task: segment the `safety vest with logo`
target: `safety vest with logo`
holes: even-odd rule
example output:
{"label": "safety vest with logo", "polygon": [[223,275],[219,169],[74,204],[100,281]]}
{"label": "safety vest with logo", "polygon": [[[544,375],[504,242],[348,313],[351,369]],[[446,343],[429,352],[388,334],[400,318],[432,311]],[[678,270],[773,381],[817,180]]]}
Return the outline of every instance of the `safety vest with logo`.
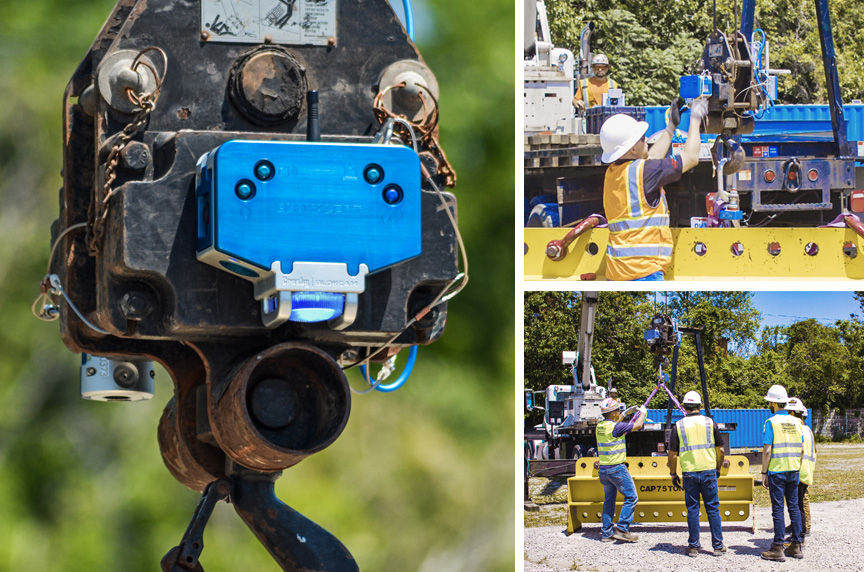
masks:
{"label": "safety vest with logo", "polygon": [[773,441],[770,461],[768,468],[768,472],[778,472],[799,471],[801,467],[801,456],[803,444],[803,433],[800,423],[791,416],[777,414],[768,419],[773,431]]}
{"label": "safety vest with logo", "polygon": [[672,234],[669,227],[670,219],[664,189],[660,189],[661,198],[656,207],[651,207],[645,198],[643,180],[645,160],[639,159],[609,166],[604,183],[604,208],[608,222],[609,236],[607,248],[607,278],[611,280],[631,280],[647,276],[665,268],[671,261],[673,246]]}
{"label": "safety vest with logo", "polygon": [[805,423],[803,419],[795,417],[801,427],[803,435],[803,456],[799,473],[799,482],[809,485],[813,485],[813,479],[815,471],[816,456],[814,436],[811,429]]}
{"label": "safety vest with logo", "polygon": [[713,421],[708,417],[701,415],[694,415],[685,417],[675,423],[679,439],[679,455],[682,472],[696,472],[716,469],[717,463],[713,430]]}
{"label": "safety vest with logo", "polygon": [[613,430],[615,426],[615,422],[608,420],[599,422],[596,428],[596,437],[598,448],[599,465],[617,465],[626,461],[626,447],[625,436],[613,437]]}
{"label": "safety vest with logo", "polygon": [[608,92],[609,89],[617,89],[617,84],[614,80],[610,79],[602,86],[597,87],[600,89],[599,100],[595,100],[593,106],[589,95],[589,78],[583,78],[580,83],[582,96],[582,100],[585,102],[585,109],[595,106],[602,105],[602,95]]}

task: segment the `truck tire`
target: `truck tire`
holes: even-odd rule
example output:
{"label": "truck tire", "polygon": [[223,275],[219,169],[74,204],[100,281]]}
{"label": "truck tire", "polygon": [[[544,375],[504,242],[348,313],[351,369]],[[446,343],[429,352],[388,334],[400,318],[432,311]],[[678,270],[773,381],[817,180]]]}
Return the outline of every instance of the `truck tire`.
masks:
{"label": "truck tire", "polygon": [[557,203],[543,203],[535,205],[528,218],[526,227],[537,227],[552,228],[560,226],[558,207]]}
{"label": "truck tire", "polygon": [[526,197],[524,208],[524,223],[527,227],[529,219],[532,212],[537,205],[544,203],[556,203],[556,199],[555,195],[541,194],[533,197],[529,200]]}

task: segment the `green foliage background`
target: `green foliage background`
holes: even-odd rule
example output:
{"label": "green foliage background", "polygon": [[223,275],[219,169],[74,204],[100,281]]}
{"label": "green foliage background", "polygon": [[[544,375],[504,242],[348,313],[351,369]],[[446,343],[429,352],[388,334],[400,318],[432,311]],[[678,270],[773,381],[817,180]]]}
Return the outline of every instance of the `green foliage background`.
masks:
{"label": "green foliage background", "polygon": [[[441,85],[441,143],[457,172],[460,224],[471,260],[471,285],[450,304],[447,330],[440,341],[422,350],[413,378],[398,393],[356,396],[347,429],[334,445],[286,472],[276,487],[279,497],[335,534],[352,552],[364,571],[508,571],[514,568],[513,295],[513,197],[514,26],[512,5],[493,1],[429,0],[415,16],[433,18],[417,44]],[[162,464],[156,441],[156,424],[172,390],[167,373],[159,370],[155,399],[130,405],[87,402],[80,399],[77,376],[79,361],[60,342],[56,324],[39,323],[29,312],[47,261],[50,222],[56,217],[61,163],[61,100],[66,83],[114,5],[113,0],[6,0],[0,6],[0,316],[0,571],[156,570],[160,557],[180,540],[199,496],[174,481]],[[203,563],[207,571],[276,570],[276,565],[228,506],[220,503],[206,530]]]}
{"label": "green foliage background", "polygon": [[[568,48],[578,55],[580,31],[590,21],[597,25],[592,38],[592,50],[607,53],[611,64],[610,76],[620,82],[630,105],[667,105],[677,93],[679,76],[691,73],[694,63],[700,59],[706,39],[713,28],[713,1],[706,0],[546,0],[550,28],[555,45]],[[772,69],[789,69],[792,74],[779,76],[778,87],[779,103],[824,104],[827,97],[814,0],[756,0],[755,27],[764,29],[770,45],[770,64]],[[860,73],[864,52],[864,4],[857,0],[830,0],[830,11],[841,91],[844,102],[864,98],[864,76]],[[741,0],[717,0],[717,27],[728,35],[740,24]]]}
{"label": "green foliage background", "polygon": [[[813,410],[864,408],[864,321],[857,315],[828,326],[812,319],[798,321],[787,327],[761,328],[761,315],[752,305],[753,292],[676,292],[655,294],[646,292],[600,292],[596,318],[592,362],[598,384],[606,385],[609,378],[627,404],[642,404],[656,385],[654,358],[642,336],[655,312],[666,313],[678,319],[680,325],[705,328],[701,334],[710,404],[717,408],[764,408],[764,395],[772,384],[784,385],[791,396],[798,396]],[[550,384],[572,384],[572,373],[561,362],[561,351],[576,350],[581,309],[581,294],[568,292],[531,292],[524,296],[525,349],[524,386],[526,390],[542,390]],[[694,336],[684,335],[679,353],[678,376],[675,393],[679,401],[688,390],[701,391]],[[650,408],[664,408],[669,398],[660,391],[650,403]],[[539,424],[542,412],[526,413],[526,424]],[[858,296],[859,304],[864,304],[864,296]]]}

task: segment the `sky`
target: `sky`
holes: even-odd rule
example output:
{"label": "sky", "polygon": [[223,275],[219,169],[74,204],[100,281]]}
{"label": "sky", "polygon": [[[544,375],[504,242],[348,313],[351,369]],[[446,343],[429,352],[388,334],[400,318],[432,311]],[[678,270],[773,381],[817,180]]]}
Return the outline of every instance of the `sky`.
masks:
{"label": "sky", "polygon": [[760,292],[755,293],[753,304],[762,314],[762,326],[788,325],[805,319],[812,318],[816,319],[825,325],[831,325],[837,320],[848,319],[851,312],[859,315],[863,313],[852,292],[825,291],[813,292],[786,291],[782,292]]}

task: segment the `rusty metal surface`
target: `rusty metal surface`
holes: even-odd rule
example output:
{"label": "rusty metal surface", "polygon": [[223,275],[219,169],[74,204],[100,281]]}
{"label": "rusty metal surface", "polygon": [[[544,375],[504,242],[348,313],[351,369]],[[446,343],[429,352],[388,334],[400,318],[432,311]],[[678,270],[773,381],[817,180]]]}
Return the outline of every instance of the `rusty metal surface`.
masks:
{"label": "rusty metal surface", "polygon": [[[222,450],[237,462],[246,467],[263,471],[278,471],[294,465],[306,457],[327,447],[339,436],[347,423],[350,407],[350,394],[344,372],[331,357],[319,349],[305,344],[287,343],[269,348],[249,357],[233,377],[224,395],[217,401],[209,392],[208,409],[213,433]],[[274,416],[254,409],[251,397],[258,384],[269,380],[279,380],[286,390],[278,398],[289,401],[294,415],[288,420],[275,426],[262,422],[262,418]]]}
{"label": "rusty metal surface", "polygon": [[301,112],[308,87],[305,68],[294,55],[283,49],[275,46],[261,46],[249,52],[236,61],[232,68],[229,82],[231,101],[242,114],[253,123],[261,125],[277,125],[291,121],[296,122]]}

